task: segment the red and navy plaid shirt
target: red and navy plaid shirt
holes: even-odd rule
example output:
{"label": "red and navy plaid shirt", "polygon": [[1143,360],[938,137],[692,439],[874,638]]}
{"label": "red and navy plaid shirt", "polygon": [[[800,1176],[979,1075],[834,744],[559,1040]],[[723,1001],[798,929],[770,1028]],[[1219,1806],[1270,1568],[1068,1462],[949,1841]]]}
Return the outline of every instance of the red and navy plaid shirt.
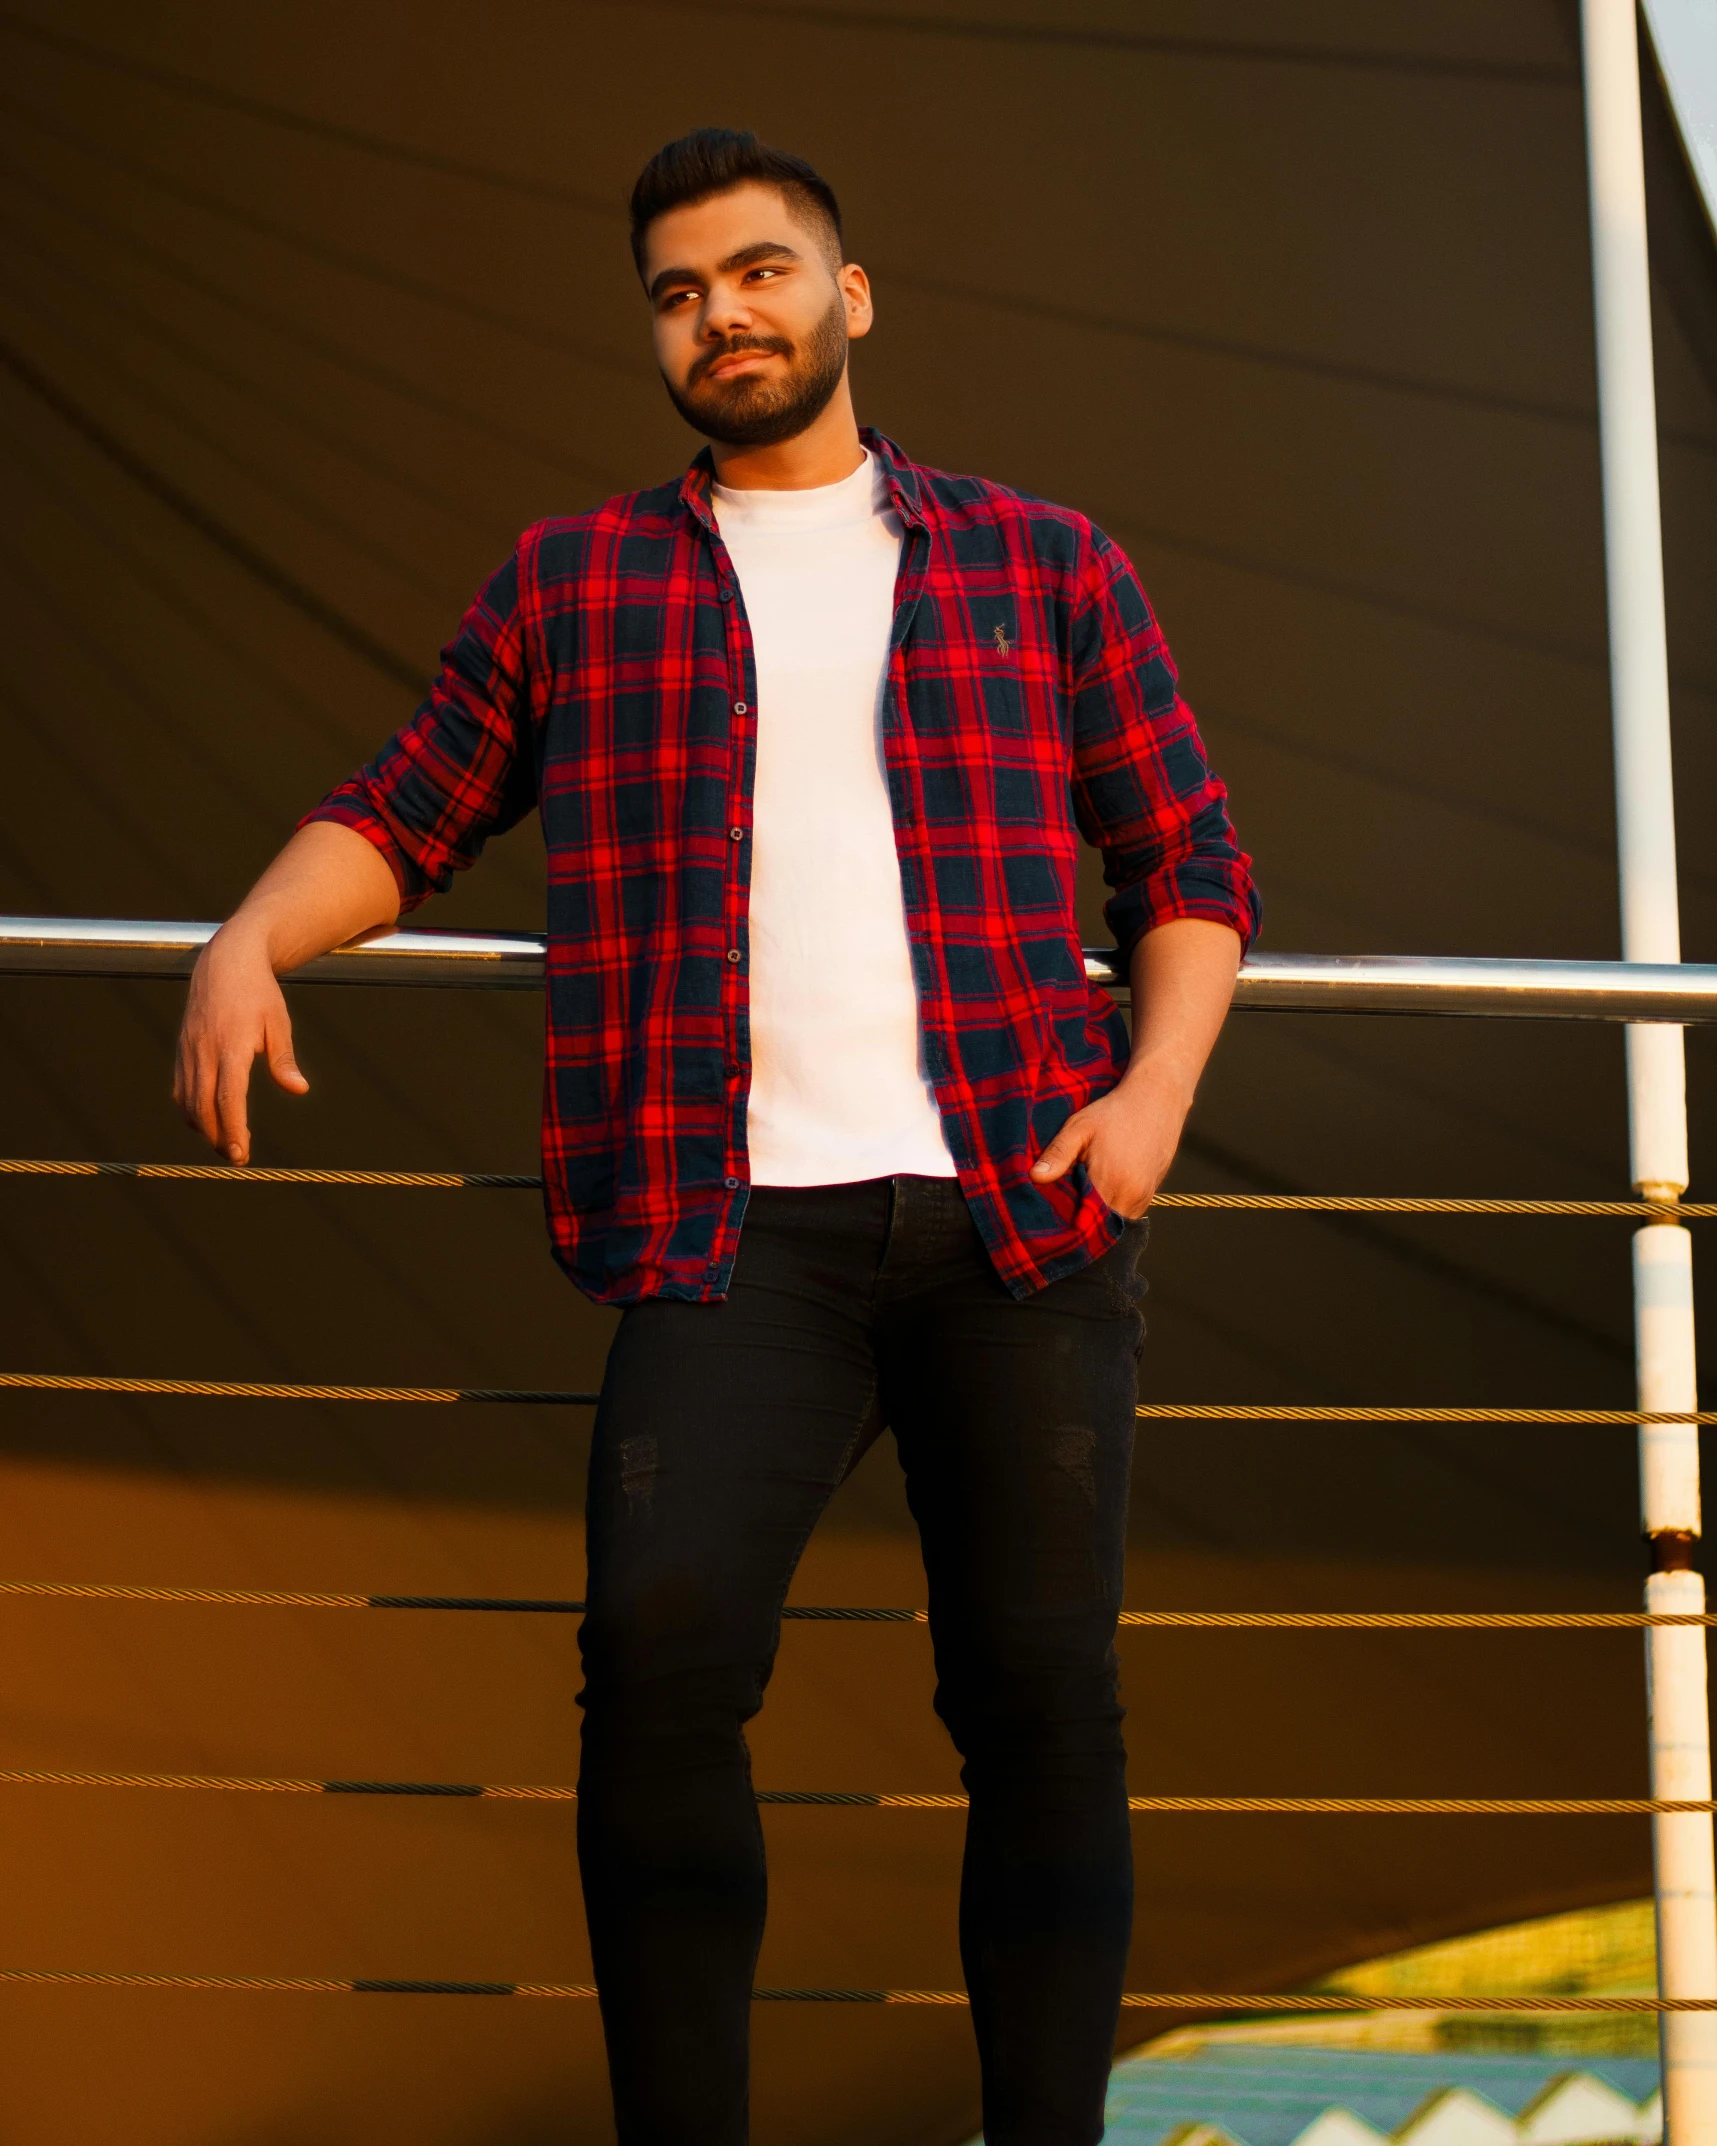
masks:
{"label": "red and navy plaid shirt", "polygon": [[[748,928],[758,694],[753,646],[734,570],[712,516],[707,450],[681,480],[531,527],[468,611],[427,702],[375,760],[309,815],[354,828],[388,859],[409,909],[474,862],[488,836],[539,810],[548,856],[547,1057],[543,1142],[547,1214],[557,1259],[599,1301],[722,1297],[734,1264],[747,1200]],[[1021,1297],[1104,1251],[1123,1227],[1078,1166],[1056,1184],[1032,1184],[1030,1164],[1070,1113],[1114,1085],[1127,1059],[1127,1029],[1109,994],[1086,979],[1073,903],[1078,835],[1100,847],[1112,896],[1105,913],[1124,956],[1141,934],[1174,918],[1210,918],[1251,939],[1257,898],[1166,646],[1128,559],[1082,516],[984,481],[914,466],[889,440],[868,431],[904,529],[884,704],[884,747],[927,1071],[971,1213],[1004,1284]]]}

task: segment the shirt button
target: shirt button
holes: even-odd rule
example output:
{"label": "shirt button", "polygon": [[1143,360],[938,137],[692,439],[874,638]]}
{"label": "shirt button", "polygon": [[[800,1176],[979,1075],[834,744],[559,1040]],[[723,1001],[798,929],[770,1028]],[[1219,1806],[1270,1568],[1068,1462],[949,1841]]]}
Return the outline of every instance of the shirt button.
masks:
{"label": "shirt button", "polygon": [[727,1077],[731,1080],[736,1080],[741,1077],[743,1069],[738,1063],[729,1063],[725,1069]]}
{"label": "shirt button", "polygon": [[729,1176],[724,1181],[725,1189],[732,1190],[739,1189],[741,1181],[737,1177]]}
{"label": "shirt button", "polygon": [[744,840],[744,829],[738,825],[729,829],[731,841],[738,842]]}
{"label": "shirt button", "polygon": [[733,592],[729,584],[721,583],[718,589],[719,600],[724,603],[732,600]]}
{"label": "shirt button", "polygon": [[725,959],[730,963],[737,964],[742,958],[740,950],[736,949],[728,949]]}
{"label": "shirt button", "polygon": [[734,701],[733,708],[736,715],[744,716],[748,711],[748,704],[742,700]]}

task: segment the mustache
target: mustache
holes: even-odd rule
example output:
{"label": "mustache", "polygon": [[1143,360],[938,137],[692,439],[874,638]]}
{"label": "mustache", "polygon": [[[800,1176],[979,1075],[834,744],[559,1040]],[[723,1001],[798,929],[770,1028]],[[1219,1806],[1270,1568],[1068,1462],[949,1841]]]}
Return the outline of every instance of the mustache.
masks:
{"label": "mustache", "polygon": [[687,387],[694,386],[706,377],[711,367],[730,357],[747,352],[782,355],[791,358],[794,348],[793,343],[785,337],[752,335],[735,337],[703,354],[695,363],[687,377]]}

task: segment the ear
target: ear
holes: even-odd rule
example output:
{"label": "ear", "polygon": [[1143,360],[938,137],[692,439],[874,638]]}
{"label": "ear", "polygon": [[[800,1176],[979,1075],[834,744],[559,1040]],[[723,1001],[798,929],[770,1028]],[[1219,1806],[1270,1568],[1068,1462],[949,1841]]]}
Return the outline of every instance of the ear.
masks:
{"label": "ear", "polygon": [[874,321],[873,297],[867,274],[858,264],[848,262],[838,271],[836,281],[845,301],[848,339],[857,339],[869,333]]}

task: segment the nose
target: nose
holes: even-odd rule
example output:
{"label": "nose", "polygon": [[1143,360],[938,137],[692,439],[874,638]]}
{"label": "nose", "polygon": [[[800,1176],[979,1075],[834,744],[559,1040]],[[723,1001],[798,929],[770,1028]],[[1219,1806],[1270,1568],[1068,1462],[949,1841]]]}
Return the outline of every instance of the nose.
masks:
{"label": "nose", "polygon": [[754,324],[754,315],[738,285],[716,283],[706,296],[700,328],[703,339],[707,341],[725,340],[736,334],[749,332]]}

